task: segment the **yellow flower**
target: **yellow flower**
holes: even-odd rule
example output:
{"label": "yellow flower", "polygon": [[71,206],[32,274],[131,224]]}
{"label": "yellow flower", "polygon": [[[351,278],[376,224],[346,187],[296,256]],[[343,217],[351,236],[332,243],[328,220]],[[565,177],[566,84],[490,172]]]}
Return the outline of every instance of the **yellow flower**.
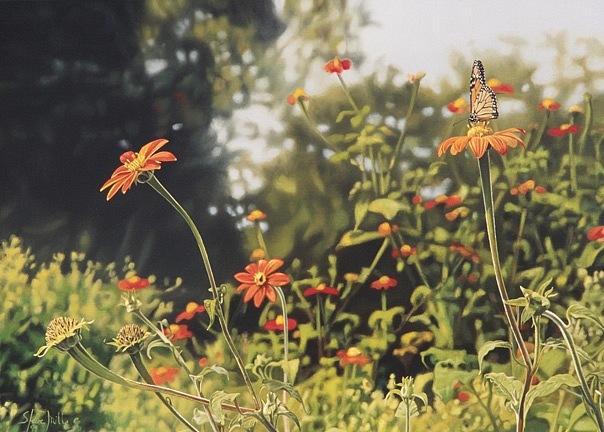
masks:
{"label": "yellow flower", "polygon": [[519,128],[511,128],[501,131],[495,132],[489,127],[488,122],[478,122],[468,125],[468,131],[466,136],[459,136],[448,138],[439,145],[438,150],[438,157],[450,150],[451,155],[456,155],[462,151],[468,146],[473,153],[477,158],[481,158],[491,146],[502,155],[505,155],[509,147],[515,148],[518,143],[525,148],[524,142],[518,137],[513,134],[518,133],[525,134],[525,131]]}

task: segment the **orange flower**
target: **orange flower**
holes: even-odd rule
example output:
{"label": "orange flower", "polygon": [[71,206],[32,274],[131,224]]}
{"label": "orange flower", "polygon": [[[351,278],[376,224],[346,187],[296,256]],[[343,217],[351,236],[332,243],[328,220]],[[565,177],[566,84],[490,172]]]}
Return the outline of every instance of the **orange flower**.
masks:
{"label": "orange flower", "polygon": [[375,281],[371,284],[371,288],[373,288],[377,290],[387,290],[393,287],[397,286],[398,282],[397,280],[388,276],[384,275],[377,280]]}
{"label": "orange flower", "polygon": [[456,397],[459,401],[463,403],[468,401],[470,399],[470,395],[468,393],[464,392],[459,392]]}
{"label": "orange flower", "polygon": [[260,210],[256,209],[252,211],[245,218],[249,221],[253,221],[262,220],[266,219],[267,215],[263,212]]}
{"label": "orange flower", "polygon": [[387,222],[384,222],[378,226],[378,233],[380,236],[387,237],[391,235],[392,233],[392,229],[391,225]]}
{"label": "orange flower", "polygon": [[103,184],[100,191],[110,188],[107,196],[107,200],[111,199],[119,190],[124,194],[129,190],[138,177],[141,172],[149,171],[153,171],[161,168],[161,163],[164,162],[176,161],[176,157],[172,153],[165,151],[158,152],[159,149],[165,145],[168,141],[164,139],[158,139],[143,146],[138,153],[131,151],[123,153],[120,157],[120,161],[123,165],[117,168],[112,174],[110,179]]}
{"label": "orange flower", "polygon": [[137,291],[145,288],[149,286],[149,280],[140,277],[135,275],[128,278],[124,280],[119,281],[117,286],[119,290],[126,291]]}
{"label": "orange flower", "polygon": [[303,292],[303,296],[306,297],[310,297],[308,296],[319,294],[334,295],[338,296],[339,292],[336,288],[327,286],[326,285],[325,283],[321,283],[316,287],[312,287],[308,288]]}
{"label": "orange flower", "polygon": [[[264,325],[263,328],[268,331],[284,331],[285,327],[285,321],[283,315],[278,315],[275,319],[267,321]],[[287,326],[289,332],[297,328],[297,321],[291,318],[287,318]]]}
{"label": "orange flower", "polygon": [[502,82],[498,79],[496,78],[492,78],[487,81],[487,85],[496,93],[513,94],[514,92],[514,88],[510,85]]}
{"label": "orange flower", "polygon": [[463,217],[462,218],[467,216],[470,210],[466,207],[460,207],[458,208],[453,210],[445,214],[445,218],[450,221],[454,221],[455,220],[459,217]]}
{"label": "orange flower", "polygon": [[558,109],[562,106],[553,99],[549,98],[544,98],[541,103],[538,104],[538,109],[545,109],[549,111],[553,111]]}
{"label": "orange flower", "polygon": [[285,273],[274,272],[283,265],[283,261],[279,259],[266,260],[262,259],[255,263],[251,263],[245,268],[245,272],[238,273],[234,276],[237,281],[241,283],[237,289],[238,292],[247,290],[244,297],[244,302],[249,302],[253,297],[255,307],[260,307],[265,297],[272,302],[276,302],[276,293],[273,286],[282,286],[290,282],[290,278]]}
{"label": "orange flower", "polygon": [[545,187],[541,186],[536,186],[535,188],[535,192],[540,194],[544,194],[547,193],[547,189]]}
{"label": "orange flower", "polygon": [[438,149],[438,157],[450,150],[451,155],[456,155],[462,151],[468,146],[473,153],[477,158],[481,158],[491,146],[502,155],[505,155],[509,147],[515,148],[518,143],[525,148],[525,144],[521,139],[514,135],[514,133],[520,133],[525,134],[524,130],[517,128],[512,128],[501,131],[495,132],[489,127],[487,122],[478,122],[468,126],[468,132],[466,136],[451,137],[441,143]]}
{"label": "orange flower", "polygon": [[459,98],[452,102],[451,102],[447,105],[447,109],[451,112],[457,115],[460,115],[466,113],[468,104],[466,99],[464,98]]}
{"label": "orange flower", "polygon": [[349,70],[352,65],[352,61],[349,59],[344,59],[340,60],[337,56],[332,60],[331,60],[323,66],[323,70],[329,73],[334,73],[341,74],[345,70]]}
{"label": "orange flower", "polygon": [[344,366],[352,364],[357,364],[361,366],[364,366],[371,363],[371,358],[367,355],[362,353],[357,347],[352,347],[347,350],[340,350],[337,352],[337,356],[340,357],[340,365]]}
{"label": "orange flower", "polygon": [[302,89],[301,88],[297,88],[293,93],[287,96],[287,101],[289,104],[293,106],[298,102],[310,99],[309,95]]}
{"label": "orange flower", "polygon": [[204,312],[206,310],[204,305],[200,305],[194,302],[189,302],[186,307],[185,311],[181,313],[176,317],[175,322],[178,323],[183,320],[190,320],[195,314]]}
{"label": "orange flower", "polygon": [[156,385],[163,385],[167,382],[173,382],[176,376],[179,372],[179,368],[173,368],[166,366],[162,366],[157,368],[149,368],[149,373],[152,377],[153,381]]}
{"label": "orange flower", "polygon": [[181,340],[191,338],[194,334],[189,330],[187,325],[171,324],[168,328],[164,329],[164,334],[171,340]]}
{"label": "orange flower", "polygon": [[419,195],[417,195],[412,198],[412,203],[416,205],[421,204],[423,201],[423,197]]}
{"label": "orange flower", "polygon": [[445,202],[445,207],[451,207],[461,203],[462,202],[462,198],[458,195],[454,195],[447,197],[444,202]]}
{"label": "orange flower", "polygon": [[455,251],[459,253],[463,257],[472,261],[477,264],[481,261],[479,256],[477,252],[471,248],[466,246],[459,242],[455,242],[449,246],[450,251]]}
{"label": "orange flower", "polygon": [[409,257],[409,256],[417,254],[417,248],[411,246],[407,244],[405,244],[400,248],[400,252],[403,257]]}
{"label": "orange flower", "polygon": [[255,248],[250,255],[250,261],[259,261],[260,259],[264,259],[266,255],[266,253],[263,249],[259,248]]}
{"label": "orange flower", "polygon": [[604,226],[597,226],[591,229],[590,229],[587,235],[587,239],[591,241],[595,241],[604,242]]}
{"label": "orange flower", "polygon": [[550,129],[547,133],[551,136],[562,137],[567,134],[569,133],[573,134],[578,132],[580,126],[576,125],[567,124],[563,124],[559,127]]}

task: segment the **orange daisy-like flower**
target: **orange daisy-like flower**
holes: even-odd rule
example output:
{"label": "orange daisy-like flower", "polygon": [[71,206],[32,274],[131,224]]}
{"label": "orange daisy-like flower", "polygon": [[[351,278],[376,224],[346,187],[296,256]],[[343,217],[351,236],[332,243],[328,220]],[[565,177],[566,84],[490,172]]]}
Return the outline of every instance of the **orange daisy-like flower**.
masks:
{"label": "orange daisy-like flower", "polygon": [[187,325],[171,324],[168,328],[164,329],[164,334],[171,340],[180,340],[187,339],[193,337],[193,333],[189,330]]}
{"label": "orange daisy-like flower", "polygon": [[465,217],[469,214],[469,209],[466,207],[460,207],[458,208],[453,210],[445,214],[445,218],[450,221],[453,221],[460,217],[464,218]]}
{"label": "orange daisy-like flower", "polygon": [[590,229],[587,235],[587,239],[591,241],[595,241],[604,242],[604,226],[597,226],[591,229]]}
{"label": "orange daisy-like flower", "polygon": [[458,253],[463,257],[477,264],[481,262],[480,258],[478,254],[475,250],[471,248],[466,246],[459,242],[455,242],[450,245],[449,249]]}
{"label": "orange daisy-like flower", "polygon": [[423,201],[423,197],[419,195],[417,195],[412,198],[412,202],[414,205],[418,205],[422,203]]}
{"label": "orange daisy-like flower", "polygon": [[162,366],[157,368],[149,368],[149,373],[152,377],[153,381],[156,385],[164,385],[165,383],[174,381],[175,377],[179,372],[179,368],[173,368],[166,366]]}
{"label": "orange daisy-like flower", "polygon": [[325,283],[321,283],[317,287],[313,287],[307,288],[303,293],[303,297],[307,297],[318,294],[333,295],[338,296],[339,292],[336,288],[327,286]]}
{"label": "orange daisy-like flower", "polygon": [[371,358],[367,355],[362,353],[362,351],[355,347],[352,347],[347,350],[340,350],[337,352],[337,356],[340,357],[340,365],[343,366],[354,364],[357,364],[361,366],[364,366],[372,362]]}
{"label": "orange daisy-like flower", "polygon": [[371,284],[371,288],[373,288],[377,290],[388,290],[393,287],[397,286],[398,282],[397,280],[388,276],[384,275],[377,280],[375,281]]}
{"label": "orange daisy-like flower", "polygon": [[165,151],[157,151],[169,141],[163,139],[158,139],[143,146],[138,153],[131,151],[123,153],[120,157],[120,161],[123,165],[119,167],[114,171],[109,180],[104,183],[100,190],[101,191],[109,188],[107,200],[111,199],[119,190],[124,194],[129,190],[138,177],[141,172],[157,170],[161,168],[161,163],[164,162],[176,161],[176,157],[172,153]]}
{"label": "orange daisy-like flower", "polygon": [[237,281],[241,283],[237,289],[238,292],[247,290],[244,297],[244,302],[248,302],[253,299],[255,307],[260,307],[265,297],[272,302],[276,302],[276,292],[273,287],[287,285],[290,281],[290,277],[283,273],[275,272],[283,265],[283,261],[279,259],[266,260],[262,259],[255,263],[251,263],[245,268],[245,272],[238,273],[234,276]]}
{"label": "orange daisy-like flower", "polygon": [[525,134],[524,130],[517,128],[511,128],[501,131],[495,132],[489,127],[487,122],[478,122],[468,125],[468,132],[466,136],[462,136],[452,137],[442,142],[438,148],[438,157],[450,150],[451,155],[456,155],[462,151],[468,146],[473,153],[477,158],[481,158],[491,146],[503,156],[507,153],[508,148],[514,148],[518,144],[525,148],[524,142],[513,133],[518,133]]}
{"label": "orange daisy-like flower", "polygon": [[263,212],[260,210],[256,209],[252,211],[245,218],[249,221],[253,221],[262,220],[266,219],[267,215]]}
{"label": "orange daisy-like flower", "polygon": [[579,130],[579,125],[563,124],[560,127],[556,128],[549,129],[547,133],[551,136],[555,136],[560,138],[569,133],[574,134],[578,132]]}
{"label": "orange daisy-like flower", "polygon": [[310,99],[309,95],[302,89],[301,88],[297,88],[293,93],[287,96],[287,101],[290,105],[294,106],[297,102],[301,101],[308,100]]}
{"label": "orange daisy-like flower", "polygon": [[190,320],[195,314],[204,312],[206,310],[204,305],[200,305],[195,302],[189,302],[186,307],[185,311],[181,313],[176,317],[175,322],[178,323],[184,320]]}
{"label": "orange daisy-like flower", "polygon": [[124,280],[119,281],[117,285],[118,289],[125,291],[137,291],[145,288],[149,286],[150,284],[148,279],[145,279],[135,275],[128,278]]}
{"label": "orange daisy-like flower", "polygon": [[331,60],[323,66],[323,70],[329,73],[335,73],[340,74],[344,71],[350,69],[352,65],[352,61],[349,59],[344,59],[340,60],[339,57],[336,57],[332,60]]}
{"label": "orange daisy-like flower", "polygon": [[511,94],[513,94],[515,90],[514,90],[513,86],[510,85],[502,82],[498,79],[496,78],[492,78],[487,81],[487,85],[496,93]]}
{"label": "orange daisy-like flower", "polygon": [[377,230],[379,235],[385,237],[387,237],[391,235],[393,231],[391,226],[389,222],[384,222],[379,225]]}
{"label": "orange daisy-like flower", "polygon": [[447,105],[447,109],[451,112],[457,115],[460,115],[466,113],[467,111],[468,104],[466,98],[459,98],[452,102],[451,102]]}
{"label": "orange daisy-like flower", "polygon": [[549,111],[553,111],[558,109],[562,106],[552,98],[545,98],[537,105],[538,109],[545,109]]}
{"label": "orange daisy-like flower", "polygon": [[417,248],[415,247],[413,247],[407,244],[405,244],[401,246],[400,250],[400,254],[404,257],[409,257],[409,256],[417,254]]}
{"label": "orange daisy-like flower", "polygon": [[[278,315],[275,319],[267,321],[264,325],[263,328],[268,331],[284,331],[285,327],[285,321],[283,315]],[[296,320],[292,318],[287,318],[287,327],[289,332],[297,328],[297,324],[298,324]]]}

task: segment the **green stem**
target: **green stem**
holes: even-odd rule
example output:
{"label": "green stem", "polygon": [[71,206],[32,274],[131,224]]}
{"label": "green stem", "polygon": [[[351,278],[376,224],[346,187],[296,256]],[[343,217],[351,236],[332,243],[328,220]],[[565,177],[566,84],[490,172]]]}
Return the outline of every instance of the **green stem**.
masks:
{"label": "green stem", "polygon": [[254,223],[256,232],[256,235],[259,247],[264,250],[265,253],[267,257],[269,256],[268,249],[261,230],[259,221],[257,219]]}
{"label": "green stem", "polygon": [[542,315],[547,318],[558,327],[566,344],[573,363],[576,375],[579,380],[581,393],[588,412],[598,427],[600,431],[604,431],[604,419],[600,408],[593,398],[582,368],[581,361],[579,356],[572,336],[568,330],[567,325],[559,317],[547,309]]}
{"label": "green stem", "polygon": [[321,139],[330,149],[336,153],[338,153],[339,149],[325,138],[325,137],[319,130],[311,119],[307,109],[302,100],[299,100],[297,103],[303,113],[305,118],[309,125]]}
{"label": "green stem", "polygon": [[518,230],[517,237],[514,243],[513,250],[513,255],[510,272],[509,282],[513,283],[515,278],[519,257],[521,247],[521,243],[527,217],[527,208],[523,206],[522,210]]}
{"label": "green stem", "polygon": [[223,310],[221,300],[213,273],[208,253],[198,229],[186,211],[158,180],[152,173],[146,182],[167,201],[183,218],[189,227],[194,237],[199,249],[208,277],[210,284],[210,288],[216,307],[216,313],[222,332],[240,370],[242,376],[254,402],[255,408],[259,409],[261,405],[257,394],[254,388],[241,356],[238,351],[230,334]]}
{"label": "green stem", "polygon": [[387,172],[385,184],[388,191],[391,179],[391,174],[395,166],[397,160],[400,155],[403,143],[406,136],[410,118],[413,112],[419,90],[420,80],[416,80],[413,84],[412,92],[407,110],[405,117],[405,123],[394,149]]}
{"label": "green stem", "polygon": [[[534,140],[531,141],[530,144],[531,147],[539,143],[545,131],[548,120],[550,115],[550,111],[546,109],[545,108],[545,113],[544,118],[538,129],[537,133],[534,136]],[[527,150],[529,147],[529,142],[527,142]]]}
{"label": "green stem", "polygon": [[585,113],[585,117],[583,129],[578,139],[579,149],[579,154],[583,154],[585,142],[588,135],[591,130],[593,116],[592,113],[592,98],[589,93],[585,93],[583,97],[584,101]]}
{"label": "green stem", "polygon": [[405,421],[406,419],[405,431],[407,432],[411,432],[410,420],[411,418],[411,411],[410,407],[411,403],[411,399],[410,398],[406,398],[405,402],[406,404],[406,416]]}
{"label": "green stem", "polygon": [[381,303],[382,311],[386,311],[387,309],[387,300],[385,291],[384,290],[381,294]]}
{"label": "green stem", "polygon": [[517,417],[517,431],[520,432],[524,430],[526,413],[525,406],[526,393],[530,387],[533,370],[533,364],[527,348],[522,336],[511,306],[508,302],[509,298],[505,285],[499,257],[496,232],[492,186],[490,170],[490,153],[488,149],[484,156],[478,159],[479,170],[484,203],[487,232],[497,287],[508,326],[510,328],[515,341],[522,355],[526,369],[525,385],[520,400],[520,405]]}
{"label": "green stem", "polygon": [[[284,324],[283,336],[284,340],[284,355],[283,378],[284,385],[288,385],[289,357],[289,335],[287,306],[287,302],[284,294],[282,290],[279,286],[274,287],[280,300],[281,305]],[[290,432],[290,427],[289,419],[284,415],[284,426],[285,432]],[[283,404],[285,404],[287,400],[287,391],[283,389]]]}
{"label": "green stem", "polygon": [[577,184],[577,180],[576,165],[574,151],[574,136],[571,132],[569,135],[569,167],[570,175],[571,191],[573,195],[577,193],[578,188]]}
{"label": "green stem", "polygon": [[337,76],[346,96],[349,102],[355,111],[355,112],[359,113],[360,112],[356,104],[351,95],[349,90],[342,77],[338,72]]}
{"label": "green stem", "polygon": [[[140,352],[137,352],[129,355],[134,366],[143,380],[149,384],[153,384],[153,379],[144,364],[141,357]],[[159,392],[155,392],[157,396],[161,401],[172,413],[176,417],[190,430],[194,432],[199,432],[194,426],[190,424],[186,418],[180,414],[168,399]],[[210,418],[212,416],[208,406],[204,405],[205,414]],[[220,430],[214,427],[215,421],[212,427],[215,432]]]}
{"label": "green stem", "polygon": [[323,337],[322,314],[322,298],[321,294],[317,294],[316,317],[316,325],[318,337],[318,359],[320,360],[323,356]]}
{"label": "green stem", "polygon": [[492,425],[495,432],[499,432],[499,428],[497,424],[497,419],[489,408],[484,402],[482,398],[478,393],[472,384],[471,382],[467,387],[476,397],[477,400],[479,404],[483,409],[486,413]]}
{"label": "green stem", "polygon": [[376,171],[376,162],[374,153],[373,148],[372,146],[369,146],[368,153],[369,153],[369,157],[371,164],[371,176],[374,192],[377,198],[379,196],[379,192],[378,187],[379,187],[378,182]]}

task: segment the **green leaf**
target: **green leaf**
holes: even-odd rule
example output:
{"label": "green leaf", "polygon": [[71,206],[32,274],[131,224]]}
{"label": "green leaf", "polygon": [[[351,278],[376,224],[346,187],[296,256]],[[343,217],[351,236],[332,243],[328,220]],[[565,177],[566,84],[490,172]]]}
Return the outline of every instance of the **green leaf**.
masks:
{"label": "green leaf", "polygon": [[512,344],[507,341],[497,340],[499,341],[489,341],[484,344],[480,349],[477,355],[478,355],[479,373],[483,374],[482,373],[482,363],[485,356],[490,352],[495,349],[501,348],[505,348],[512,352]]}
{"label": "green leaf", "polygon": [[404,210],[405,206],[402,202],[391,199],[385,198],[381,198],[373,201],[368,205],[368,210],[374,213],[378,213],[384,216],[384,218],[388,220],[392,220],[396,215],[400,211]]}
{"label": "green leaf", "polygon": [[343,248],[357,245],[372,241],[378,239],[382,237],[377,231],[367,232],[360,230],[353,230],[345,233],[341,238],[339,242],[336,246],[336,250]]}
{"label": "green leaf", "polygon": [[577,319],[583,319],[588,320],[597,325],[600,329],[604,330],[604,323],[601,319],[599,314],[577,303],[578,304],[572,304],[567,310],[567,317]]}
{"label": "green leaf", "polygon": [[580,385],[577,379],[573,376],[569,374],[559,374],[551,377],[544,381],[537,384],[529,389],[526,399],[526,409],[529,409],[535,398],[547,396],[558,390],[561,386],[565,385],[569,387],[576,387]]}
{"label": "green leaf", "polygon": [[509,401],[512,409],[517,413],[519,406],[519,401],[523,385],[521,381],[513,377],[508,376],[503,373],[489,373],[485,374],[485,378],[493,384],[493,390],[495,394],[502,396]]}
{"label": "green leaf", "polygon": [[277,414],[277,418],[279,416],[283,416],[287,417],[293,421],[301,432],[301,429],[302,431],[300,423],[296,415],[292,412],[288,410],[286,411],[281,411]]}
{"label": "green leaf", "polygon": [[334,154],[330,156],[329,160],[333,163],[337,163],[349,160],[350,156],[348,152],[349,151],[343,151]]}
{"label": "green leaf", "polygon": [[593,265],[594,262],[604,247],[604,243],[600,242],[589,242],[585,247],[580,257],[576,258],[574,262],[575,266],[582,268],[587,268]]}
{"label": "green leaf", "polygon": [[387,331],[390,325],[393,321],[395,316],[402,315],[404,312],[404,307],[396,306],[385,311],[377,310],[370,314],[368,321],[368,326],[376,331],[378,324],[382,330]]}
{"label": "green leaf", "polygon": [[360,200],[355,204],[354,213],[355,219],[355,223],[354,230],[356,231],[359,227],[366,215],[370,205],[368,200]]}
{"label": "green leaf", "polygon": [[356,114],[356,111],[352,110],[342,110],[338,115],[336,119],[336,123],[337,123],[341,122],[344,118],[348,117],[353,116]]}
{"label": "green leaf", "polygon": [[292,386],[281,381],[265,378],[263,380],[263,384],[270,392],[277,393],[281,391],[285,391],[296,400],[302,404],[304,404],[301,396],[299,392]]}
{"label": "green leaf", "polygon": [[504,212],[509,213],[521,213],[522,211],[522,207],[510,202],[507,202],[504,206]]}
{"label": "green leaf", "polygon": [[409,412],[409,417],[411,418],[419,416],[419,409],[415,401],[413,400],[408,402],[409,407],[408,409],[407,404],[404,400],[399,404],[397,409],[395,413],[395,417],[403,419],[407,419],[407,412]]}
{"label": "green leaf", "polygon": [[424,302],[426,298],[429,298],[432,294],[432,290],[428,287],[424,285],[418,285],[415,289],[411,295],[410,301],[413,306],[417,306]]}
{"label": "green leaf", "polygon": [[239,393],[227,393],[221,390],[213,392],[210,398],[210,410],[212,414],[220,418],[220,423],[224,424],[225,417],[222,406],[223,403],[227,403],[232,404],[239,395]]}
{"label": "green leaf", "polygon": [[214,373],[226,376],[228,380],[229,379],[229,375],[228,371],[224,368],[217,365],[213,365],[210,367],[205,367],[197,376],[197,378],[202,378],[209,374]]}
{"label": "green leaf", "polygon": [[204,305],[209,318],[209,323],[207,329],[209,330],[213,324],[214,320],[215,320],[216,310],[216,299],[208,299],[204,300]]}

